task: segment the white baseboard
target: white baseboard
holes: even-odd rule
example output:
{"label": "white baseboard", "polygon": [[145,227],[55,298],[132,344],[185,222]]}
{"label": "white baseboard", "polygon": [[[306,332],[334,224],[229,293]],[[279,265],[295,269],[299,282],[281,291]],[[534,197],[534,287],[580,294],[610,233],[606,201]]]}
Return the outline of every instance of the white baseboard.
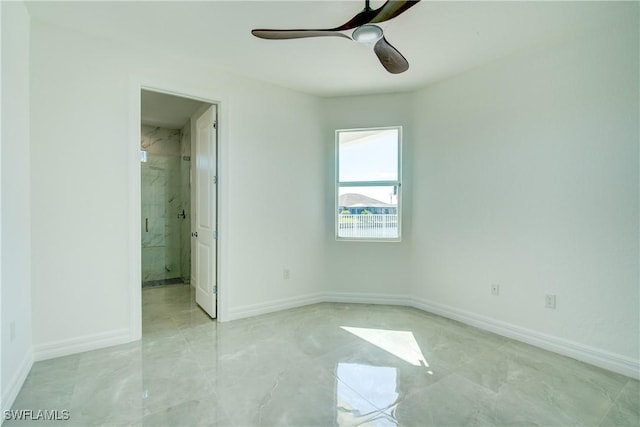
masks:
{"label": "white baseboard", "polygon": [[[15,373],[13,375],[8,384],[6,389],[4,389],[1,398],[1,402],[2,414],[4,414],[6,410],[10,410],[32,367],[34,362],[34,357],[33,353],[30,349],[26,354]],[[4,421],[4,415],[1,420]]]}
{"label": "white baseboard", "polygon": [[423,299],[412,297],[410,305],[415,308],[455,320],[485,330],[563,355],[615,372],[640,380],[640,361],[592,347],[514,325],[487,317]]}
{"label": "white baseboard", "polygon": [[324,294],[323,302],[351,303],[362,304],[396,305],[403,306],[411,306],[411,297],[404,295],[394,295],[374,293],[353,293],[333,292],[329,292]]}
{"label": "white baseboard", "polygon": [[47,343],[36,346],[34,350],[34,356],[36,361],[45,360],[107,347],[126,343],[131,341],[131,337],[129,329],[121,329],[67,339]]}
{"label": "white baseboard", "polygon": [[225,322],[274,312],[297,307],[324,302],[324,294],[320,293],[314,293],[306,295],[259,303],[241,306],[229,309],[224,319]]}

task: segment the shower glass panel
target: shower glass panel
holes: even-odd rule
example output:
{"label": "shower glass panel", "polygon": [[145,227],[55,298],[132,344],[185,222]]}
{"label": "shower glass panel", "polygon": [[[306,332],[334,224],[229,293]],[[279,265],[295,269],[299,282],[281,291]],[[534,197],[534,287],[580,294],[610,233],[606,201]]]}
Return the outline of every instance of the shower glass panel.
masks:
{"label": "shower glass panel", "polygon": [[147,153],[147,161],[141,163],[142,237],[142,286],[183,281],[183,274],[189,274],[181,271],[181,253],[182,239],[181,234],[185,228],[182,223],[189,220],[184,215],[183,197],[184,193],[181,189],[183,162],[182,157],[173,155]]}

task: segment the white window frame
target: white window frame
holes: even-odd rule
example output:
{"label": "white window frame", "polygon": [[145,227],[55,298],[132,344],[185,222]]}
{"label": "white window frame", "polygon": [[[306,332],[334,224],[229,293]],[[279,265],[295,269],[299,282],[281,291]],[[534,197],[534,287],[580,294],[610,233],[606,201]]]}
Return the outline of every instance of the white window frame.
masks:
{"label": "white window frame", "polygon": [[[337,241],[368,242],[401,242],[402,236],[402,162],[403,130],[402,126],[387,126],[385,127],[376,127],[345,129],[337,129],[335,132],[335,180],[334,215],[335,237]],[[397,186],[397,199],[398,233],[397,237],[386,238],[384,237],[345,237],[339,236],[339,194],[340,188],[349,187],[369,187],[387,186]],[[381,181],[345,181],[341,182],[339,179],[340,167],[340,153],[339,136],[341,132],[371,131],[382,130],[389,130],[393,129],[398,131],[398,173],[397,180]]]}

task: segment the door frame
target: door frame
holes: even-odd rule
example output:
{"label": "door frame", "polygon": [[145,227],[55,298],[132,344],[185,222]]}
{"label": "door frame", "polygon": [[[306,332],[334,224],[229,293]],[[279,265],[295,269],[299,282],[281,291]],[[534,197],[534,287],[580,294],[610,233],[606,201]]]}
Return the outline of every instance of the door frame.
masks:
{"label": "door frame", "polygon": [[226,295],[227,257],[227,231],[228,189],[227,184],[228,146],[227,98],[225,94],[203,87],[193,87],[180,82],[157,81],[149,78],[130,77],[129,88],[129,126],[126,147],[126,157],[128,161],[126,168],[129,186],[128,227],[129,241],[128,245],[129,275],[128,282],[129,304],[129,329],[130,341],[140,340],[142,336],[142,320],[141,253],[142,247],[141,238],[141,168],[140,161],[141,91],[146,90],[195,100],[216,105],[217,113],[218,170],[217,221],[218,225],[217,254],[217,321],[226,321],[228,312]]}

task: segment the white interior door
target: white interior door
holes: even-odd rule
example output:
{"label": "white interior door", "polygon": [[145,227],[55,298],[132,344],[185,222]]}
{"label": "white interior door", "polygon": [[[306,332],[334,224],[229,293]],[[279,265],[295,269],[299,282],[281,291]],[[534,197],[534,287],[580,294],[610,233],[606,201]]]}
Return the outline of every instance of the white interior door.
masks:
{"label": "white interior door", "polygon": [[216,318],[217,266],[217,144],[216,119],[216,106],[212,105],[196,121],[195,160],[195,177],[193,181],[195,193],[195,208],[193,218],[195,225],[193,235],[195,242],[195,251],[192,257],[192,278],[196,292],[196,303],[204,309],[212,318]]}

